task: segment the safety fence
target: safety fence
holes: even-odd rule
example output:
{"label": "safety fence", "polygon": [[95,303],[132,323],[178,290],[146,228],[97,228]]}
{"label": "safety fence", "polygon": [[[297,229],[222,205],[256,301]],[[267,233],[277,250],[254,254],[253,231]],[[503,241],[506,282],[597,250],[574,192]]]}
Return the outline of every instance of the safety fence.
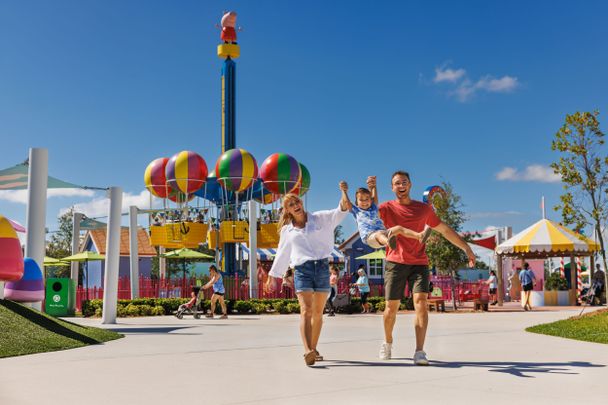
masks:
{"label": "safety fence", "polygon": [[[209,278],[185,277],[161,278],[139,277],[139,298],[188,298],[195,287],[202,287]],[[284,285],[280,279],[273,279],[271,286],[267,286],[264,279],[259,279],[257,289],[254,298],[295,298],[293,286]],[[247,300],[251,298],[249,288],[249,279],[237,276],[224,276],[225,298],[231,300]],[[487,285],[482,282],[456,281],[455,285],[456,293],[456,301],[460,303],[473,300],[482,295],[487,297]],[[432,287],[441,289],[441,298],[448,302],[452,302],[452,278],[443,276],[431,276]],[[82,300],[103,299],[103,287],[93,287],[88,289],[78,286],[76,293],[76,308],[80,311]],[[348,294],[359,297],[359,290],[351,285],[357,280],[346,274],[338,280],[338,294]],[[120,277],[118,281],[118,299],[131,299],[131,287],[129,277]],[[370,296],[384,296],[384,287],[382,279],[371,279],[370,284]],[[209,299],[213,293],[212,288],[203,290],[204,298]],[[406,287],[405,295],[410,296],[409,288]]]}

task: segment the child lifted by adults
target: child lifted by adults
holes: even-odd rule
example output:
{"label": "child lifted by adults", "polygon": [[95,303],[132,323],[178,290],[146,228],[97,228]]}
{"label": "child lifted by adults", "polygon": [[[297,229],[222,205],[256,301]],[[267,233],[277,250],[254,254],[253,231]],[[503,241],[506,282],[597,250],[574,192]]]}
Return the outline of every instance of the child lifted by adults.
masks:
{"label": "child lifted by adults", "polygon": [[[425,252],[425,245],[415,238],[397,237],[396,248],[387,247],[384,281],[386,304],[383,319],[385,337],[380,349],[379,355],[380,359],[387,360],[391,358],[393,339],[393,331],[399,306],[407,283],[412,291],[415,311],[414,325],[416,340],[416,346],[413,360],[416,365],[428,365],[428,360],[424,351],[424,346],[428,322],[428,316],[427,297],[429,292],[430,271],[428,267],[428,259]],[[412,185],[410,175],[403,171],[396,171],[391,177],[391,186],[396,199],[379,204],[379,215],[388,230],[398,225],[415,232],[423,232],[426,226],[439,233],[451,243],[464,251],[468,258],[470,267],[474,266],[476,258],[470,247],[457,233],[438,218],[430,205],[411,199],[410,194]],[[367,180],[368,189],[376,191],[376,176],[370,176]]]}
{"label": "child lifted by adults", "polygon": [[[330,289],[329,258],[334,247],[334,229],[348,215],[348,202],[343,196],[337,208],[309,213],[304,208],[301,199],[295,194],[289,193],[283,198],[281,216],[279,221],[280,237],[279,243],[267,283],[272,286],[272,279],[282,277],[290,265],[294,268],[294,282],[295,290],[300,306],[300,332],[305,351],[304,358],[306,365],[311,366],[317,361],[321,361],[322,357],[317,350],[317,346],[323,321],[323,311]],[[343,182],[339,184],[342,191],[347,188],[347,184]]]}
{"label": "child lifted by adults", "polygon": [[430,227],[422,232],[416,232],[399,225],[394,226],[388,229],[384,226],[383,222],[379,216],[377,191],[375,187],[372,189],[358,188],[355,194],[355,205],[352,205],[348,196],[348,187],[342,188],[343,197],[348,201],[349,209],[355,218],[360,237],[362,242],[375,249],[389,246],[395,250],[398,235],[419,240],[424,244],[430,233]]}

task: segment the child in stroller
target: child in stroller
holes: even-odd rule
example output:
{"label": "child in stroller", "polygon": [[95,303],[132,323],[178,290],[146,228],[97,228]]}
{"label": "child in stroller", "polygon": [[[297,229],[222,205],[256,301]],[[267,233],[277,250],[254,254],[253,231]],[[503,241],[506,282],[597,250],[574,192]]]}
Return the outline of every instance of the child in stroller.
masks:
{"label": "child in stroller", "polygon": [[191,299],[187,303],[181,304],[175,314],[178,319],[182,319],[185,314],[192,314],[196,320],[200,318],[199,309],[201,302],[199,298],[200,287],[195,287],[191,293]]}

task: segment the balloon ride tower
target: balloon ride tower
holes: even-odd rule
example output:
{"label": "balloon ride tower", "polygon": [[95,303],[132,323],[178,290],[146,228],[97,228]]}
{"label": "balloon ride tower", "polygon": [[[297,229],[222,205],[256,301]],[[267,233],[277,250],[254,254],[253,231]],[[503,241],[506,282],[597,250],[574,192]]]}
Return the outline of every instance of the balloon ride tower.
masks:
{"label": "balloon ride tower", "polygon": [[[217,50],[218,57],[224,59],[221,75],[221,138],[222,136],[221,151],[222,154],[231,149],[236,149],[236,133],[235,129],[236,117],[235,111],[236,97],[235,91],[236,73],[236,63],[233,61],[240,56],[240,49],[237,43],[236,26],[237,13],[233,11],[229,11],[224,14],[221,20],[221,32],[220,36],[222,43],[218,45]],[[226,243],[224,247],[224,271],[232,272],[237,268],[236,245],[232,243]]]}

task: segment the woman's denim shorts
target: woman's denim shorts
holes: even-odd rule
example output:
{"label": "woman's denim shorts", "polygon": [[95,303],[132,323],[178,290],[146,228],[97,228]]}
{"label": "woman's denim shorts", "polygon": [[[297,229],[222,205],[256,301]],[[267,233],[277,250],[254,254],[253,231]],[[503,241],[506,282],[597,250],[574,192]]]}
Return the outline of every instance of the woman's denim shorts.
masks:
{"label": "woman's denim shorts", "polygon": [[304,292],[308,291],[321,292],[329,292],[331,291],[329,280],[330,276],[328,259],[323,259],[321,260],[310,260],[300,265],[295,266],[295,272],[294,283],[296,292]]}

